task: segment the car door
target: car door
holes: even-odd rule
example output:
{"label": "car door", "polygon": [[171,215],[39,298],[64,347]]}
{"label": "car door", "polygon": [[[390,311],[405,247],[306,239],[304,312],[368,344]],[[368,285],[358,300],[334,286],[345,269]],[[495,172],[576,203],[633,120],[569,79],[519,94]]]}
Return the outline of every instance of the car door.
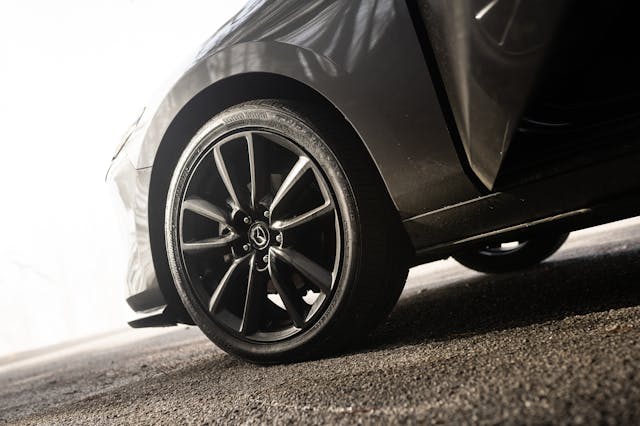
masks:
{"label": "car door", "polygon": [[568,0],[416,0],[428,37],[463,147],[471,169],[488,189],[492,189],[514,132],[533,88],[552,39]]}

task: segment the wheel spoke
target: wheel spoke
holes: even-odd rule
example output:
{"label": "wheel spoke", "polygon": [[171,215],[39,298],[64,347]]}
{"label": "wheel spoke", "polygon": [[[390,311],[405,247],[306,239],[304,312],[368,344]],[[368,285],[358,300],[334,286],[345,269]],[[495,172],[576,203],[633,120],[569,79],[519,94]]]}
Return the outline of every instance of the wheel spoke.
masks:
{"label": "wheel spoke", "polygon": [[289,192],[310,167],[311,164],[308,158],[301,156],[298,160],[282,183],[275,196],[270,206],[269,210],[273,212],[282,200]]}
{"label": "wheel spoke", "polygon": [[210,238],[196,241],[184,242],[182,244],[182,249],[185,253],[190,254],[194,254],[209,250],[228,246],[232,242],[238,238],[237,234],[233,232],[229,233],[229,234],[219,237]]}
{"label": "wheel spoke", "polygon": [[305,277],[318,287],[319,290],[326,294],[330,293],[332,282],[332,273],[300,253],[292,249],[282,249],[273,247],[269,250],[276,257],[289,265],[301,273]]}
{"label": "wheel spoke", "polygon": [[247,255],[233,261],[233,262],[223,276],[210,299],[209,306],[209,310],[211,313],[215,313],[222,297],[222,295],[229,284],[232,280],[239,266],[249,258],[249,255]]}
{"label": "wheel spoke", "polygon": [[229,174],[228,170],[221,152],[221,145],[219,144],[214,147],[214,157],[217,169],[220,176],[229,194],[234,205],[238,209],[242,208],[241,207],[237,194],[235,190]]}
{"label": "wheel spoke", "polygon": [[305,213],[304,213],[289,219],[277,220],[272,223],[271,227],[276,230],[281,231],[287,230],[309,222],[321,217],[333,211],[334,209],[332,203],[326,203]]}
{"label": "wheel spoke", "polygon": [[250,188],[251,208],[255,210],[263,197],[269,193],[270,178],[267,167],[268,159],[265,150],[265,141],[259,138],[255,138],[253,133],[246,133],[248,154],[249,156]]}
{"label": "wheel spoke", "polygon": [[291,319],[296,327],[301,328],[304,324],[303,300],[296,293],[295,289],[292,284],[283,282],[280,272],[275,264],[272,257],[269,262],[268,270],[271,280],[283,303]]}
{"label": "wheel spoke", "polygon": [[250,180],[250,198],[251,208],[255,209],[258,201],[257,196],[257,190],[256,167],[256,158],[255,147],[252,133],[247,133],[246,135],[248,156],[249,158]]}
{"label": "wheel spoke", "polygon": [[182,204],[182,211],[187,210],[231,228],[229,215],[220,208],[201,198],[197,197],[191,197],[191,198],[184,200]]}
{"label": "wheel spoke", "polygon": [[333,205],[332,197],[331,197],[329,188],[324,180],[324,178],[320,175],[318,171],[314,169],[313,171],[316,179],[317,184],[318,184],[325,202],[325,204],[328,204]]}
{"label": "wheel spoke", "polygon": [[255,255],[253,255],[250,261],[250,265],[245,302],[242,319],[239,332],[245,335],[250,334],[258,330],[260,319],[262,315],[262,309],[267,298],[266,281],[263,273],[258,271],[255,264]]}

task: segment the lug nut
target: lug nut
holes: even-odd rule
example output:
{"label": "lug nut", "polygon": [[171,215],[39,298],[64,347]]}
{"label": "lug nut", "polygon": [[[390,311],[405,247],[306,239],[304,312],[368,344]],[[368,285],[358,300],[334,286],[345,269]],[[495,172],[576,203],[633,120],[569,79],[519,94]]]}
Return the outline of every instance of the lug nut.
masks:
{"label": "lug nut", "polygon": [[245,224],[249,224],[251,221],[249,217],[244,217],[243,221]]}
{"label": "lug nut", "polygon": [[264,213],[264,217],[268,218],[270,217],[270,213],[267,209]]}
{"label": "lug nut", "polygon": [[278,243],[282,243],[283,238],[282,235],[283,234],[277,234],[275,239]]}
{"label": "lug nut", "polygon": [[266,255],[263,257],[263,261],[266,263],[268,263],[269,259],[269,257],[270,256]]}
{"label": "lug nut", "polygon": [[244,244],[243,247],[244,251],[249,251],[250,249],[250,245],[248,244]]}

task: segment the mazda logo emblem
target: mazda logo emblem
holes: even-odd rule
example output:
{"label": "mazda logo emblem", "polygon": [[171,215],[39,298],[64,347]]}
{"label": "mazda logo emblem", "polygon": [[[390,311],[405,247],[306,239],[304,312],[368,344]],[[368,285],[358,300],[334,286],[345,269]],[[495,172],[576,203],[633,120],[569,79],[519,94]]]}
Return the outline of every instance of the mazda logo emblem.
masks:
{"label": "mazda logo emblem", "polygon": [[261,249],[265,247],[269,242],[269,232],[267,227],[265,223],[259,222],[255,222],[252,226],[249,231],[249,238],[251,242],[256,248]]}

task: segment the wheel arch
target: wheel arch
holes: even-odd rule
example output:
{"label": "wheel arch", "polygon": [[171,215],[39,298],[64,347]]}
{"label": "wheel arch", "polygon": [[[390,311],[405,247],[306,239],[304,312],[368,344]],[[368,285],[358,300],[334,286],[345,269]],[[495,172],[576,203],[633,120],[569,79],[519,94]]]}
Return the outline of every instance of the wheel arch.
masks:
{"label": "wheel arch", "polygon": [[243,102],[260,99],[277,99],[311,103],[325,110],[353,136],[351,140],[359,142],[363,152],[378,172],[382,186],[386,188],[384,195],[393,206],[393,201],[382,175],[364,142],[352,125],[336,106],[319,92],[307,85],[291,77],[265,72],[249,72],[224,78],[212,84],[197,94],[184,105],[169,124],[159,144],[153,163],[149,190],[148,209],[149,233],[152,257],[158,283],[170,310],[178,320],[186,322],[190,320],[175,289],[165,252],[164,224],[167,193],[172,173],[178,160],[179,155],[195,133],[211,118],[225,109]]}

